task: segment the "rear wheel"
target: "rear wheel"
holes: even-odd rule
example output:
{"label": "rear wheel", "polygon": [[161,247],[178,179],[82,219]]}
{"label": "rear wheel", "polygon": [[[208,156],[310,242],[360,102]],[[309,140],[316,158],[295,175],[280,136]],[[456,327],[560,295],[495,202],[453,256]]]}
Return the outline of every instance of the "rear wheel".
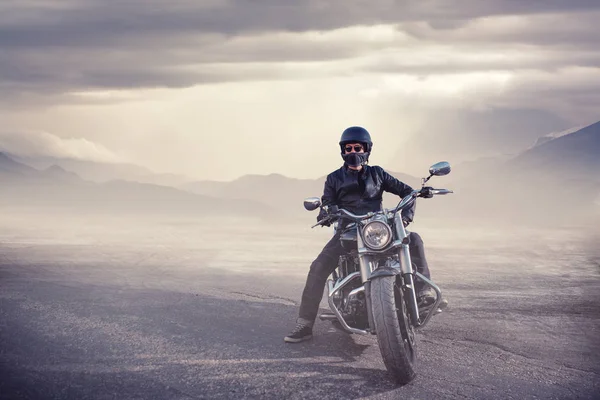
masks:
{"label": "rear wheel", "polygon": [[373,317],[377,339],[385,366],[397,383],[405,384],[413,380],[416,375],[414,368],[416,360],[416,345],[414,328],[410,323],[410,318],[403,297],[402,289],[396,284],[396,276],[385,276],[371,280],[371,298]]}

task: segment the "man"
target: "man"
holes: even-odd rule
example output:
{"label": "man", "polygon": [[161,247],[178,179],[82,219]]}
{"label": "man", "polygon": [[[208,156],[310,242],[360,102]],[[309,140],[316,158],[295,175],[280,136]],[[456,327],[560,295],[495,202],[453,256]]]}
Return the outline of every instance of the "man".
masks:
{"label": "man", "polygon": [[[382,192],[387,191],[403,197],[411,193],[414,189],[395,178],[378,166],[367,166],[368,160],[373,145],[369,132],[362,127],[354,126],[348,128],[343,132],[339,143],[344,164],[341,168],[329,174],[326,179],[322,201],[323,206],[334,205],[359,215],[382,209]],[[336,269],[339,257],[344,251],[338,238],[343,229],[339,229],[311,265],[303,293],[296,327],[284,340],[290,343],[296,343],[312,338],[312,329],[328,276]],[[410,251],[412,260],[416,265],[418,271],[426,277],[431,278],[425,257],[422,239],[418,234],[410,232]],[[416,281],[416,286],[419,302],[429,304],[435,301],[436,293],[422,282]],[[406,225],[413,220],[415,206],[402,211],[402,218]],[[321,220],[327,215],[323,208],[316,220]]]}

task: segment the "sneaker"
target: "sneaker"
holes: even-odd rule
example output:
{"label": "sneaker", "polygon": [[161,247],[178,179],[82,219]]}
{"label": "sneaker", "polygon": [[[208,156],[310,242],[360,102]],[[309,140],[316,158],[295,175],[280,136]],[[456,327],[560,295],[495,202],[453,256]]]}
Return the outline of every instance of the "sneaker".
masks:
{"label": "sneaker", "polygon": [[420,307],[427,306],[432,304],[436,301],[437,295],[435,291],[430,287],[429,286],[422,289],[418,292],[417,297],[418,304]]}
{"label": "sneaker", "polygon": [[298,323],[293,331],[288,335],[284,339],[285,342],[292,343],[296,343],[311,339],[312,337],[312,326],[308,325],[304,323]]}

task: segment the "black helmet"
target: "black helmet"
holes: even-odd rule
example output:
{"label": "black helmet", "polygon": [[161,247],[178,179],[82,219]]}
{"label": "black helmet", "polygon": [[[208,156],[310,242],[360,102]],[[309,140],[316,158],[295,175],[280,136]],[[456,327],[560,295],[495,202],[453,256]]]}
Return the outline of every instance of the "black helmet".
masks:
{"label": "black helmet", "polygon": [[344,148],[345,144],[350,143],[362,143],[365,148],[365,152],[369,153],[371,151],[373,144],[369,132],[365,129],[359,126],[353,126],[344,130],[339,143],[342,153],[344,153]]}

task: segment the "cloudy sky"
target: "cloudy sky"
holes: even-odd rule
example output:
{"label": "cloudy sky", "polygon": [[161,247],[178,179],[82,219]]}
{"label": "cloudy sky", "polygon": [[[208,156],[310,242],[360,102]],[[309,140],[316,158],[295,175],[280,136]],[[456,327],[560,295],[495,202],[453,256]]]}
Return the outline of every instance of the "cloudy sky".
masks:
{"label": "cloudy sky", "polygon": [[279,173],[296,177],[319,177],[341,165],[337,142],[344,127],[361,124],[371,131],[376,144],[371,161],[392,170],[418,174],[440,158],[456,163],[489,155],[513,153],[531,145],[539,135],[600,121],[600,42],[597,25],[600,20],[599,0],[455,0],[302,0],[286,2],[275,0],[175,0],[5,0],[0,3],[0,148],[14,153],[47,155],[138,163],[159,172],[176,172],[203,179],[228,180],[247,173]]}

